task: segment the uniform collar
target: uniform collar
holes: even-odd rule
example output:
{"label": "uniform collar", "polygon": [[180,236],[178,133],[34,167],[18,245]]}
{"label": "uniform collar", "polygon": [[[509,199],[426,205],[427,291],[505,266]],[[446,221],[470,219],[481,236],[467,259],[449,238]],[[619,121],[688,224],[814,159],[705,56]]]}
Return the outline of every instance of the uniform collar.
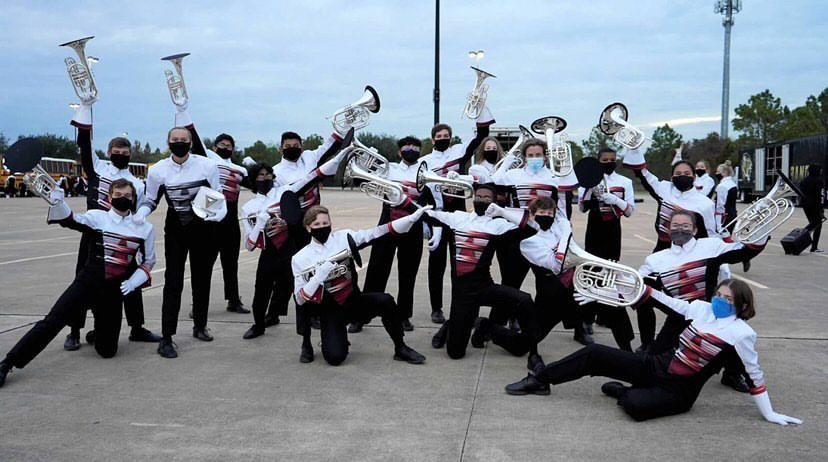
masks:
{"label": "uniform collar", "polygon": [[683,253],[689,252],[693,250],[697,242],[697,238],[692,238],[682,246],[677,245],[673,243],[670,249],[672,253],[677,255]]}
{"label": "uniform collar", "polygon": [[116,223],[120,223],[130,216],[132,214],[131,213],[124,216],[119,215],[114,209],[115,208],[110,208],[107,213],[108,213],[111,219],[112,220]]}

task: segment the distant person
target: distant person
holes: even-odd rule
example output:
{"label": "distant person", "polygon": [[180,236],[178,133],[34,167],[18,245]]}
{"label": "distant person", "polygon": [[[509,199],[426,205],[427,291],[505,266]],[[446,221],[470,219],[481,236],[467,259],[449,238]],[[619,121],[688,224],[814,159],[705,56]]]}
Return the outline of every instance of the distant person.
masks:
{"label": "distant person", "polygon": [[16,180],[14,176],[9,176],[6,181],[5,188],[6,197],[11,198],[15,196],[17,192],[16,185]]}
{"label": "distant person", "polygon": [[722,230],[727,226],[727,231],[732,232],[735,222],[733,221],[737,215],[736,205],[738,190],[737,184],[733,178],[733,169],[728,163],[720,164],[717,168],[716,175],[719,180],[719,184],[716,188],[716,196],[715,198],[716,210],[715,214],[719,224],[719,229]]}
{"label": "distant person", "polygon": [[821,166],[815,164],[809,166],[809,175],[801,182],[800,187],[805,197],[802,204],[804,211],[809,222],[807,227],[812,233],[812,243],[810,251],[814,253],[822,253],[823,251],[818,248],[818,243],[820,236],[822,226],[822,222],[825,218],[823,204],[823,196],[824,182],[821,176]]}
{"label": "distant person", "polygon": [[712,196],[716,182],[708,173],[710,169],[709,164],[706,160],[699,160],[695,165],[694,174],[695,172],[696,177],[694,184],[695,189],[709,198]]}

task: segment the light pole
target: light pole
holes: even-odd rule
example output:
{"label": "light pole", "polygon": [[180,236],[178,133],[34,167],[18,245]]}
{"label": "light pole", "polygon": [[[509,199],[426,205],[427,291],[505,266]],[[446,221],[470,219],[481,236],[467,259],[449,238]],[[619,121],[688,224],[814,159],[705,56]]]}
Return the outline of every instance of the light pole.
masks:
{"label": "light pole", "polygon": [[435,125],[439,123],[439,103],[440,99],[439,80],[439,36],[440,24],[439,20],[440,4],[439,0],[435,0],[435,53],[434,76],[434,88],[433,92],[434,112],[434,123]]}
{"label": "light pole", "polygon": [[720,129],[721,138],[724,139],[728,137],[729,116],[729,77],[730,45],[731,28],[734,23],[733,15],[741,10],[742,7],[741,0],[718,0],[714,5],[714,12],[723,15],[723,26],[725,30],[724,43],[723,73],[722,96],[721,131]]}

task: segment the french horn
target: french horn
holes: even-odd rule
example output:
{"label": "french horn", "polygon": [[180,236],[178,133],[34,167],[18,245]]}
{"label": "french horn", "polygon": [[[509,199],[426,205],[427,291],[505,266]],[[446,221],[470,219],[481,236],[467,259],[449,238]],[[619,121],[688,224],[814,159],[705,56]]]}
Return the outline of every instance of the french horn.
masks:
{"label": "french horn", "polygon": [[564,258],[561,267],[561,273],[574,268],[573,287],[581,295],[594,299],[603,304],[618,307],[626,307],[635,303],[643,294],[646,289],[643,279],[636,269],[614,262],[597,257],[580,248],[570,234],[568,240]]}

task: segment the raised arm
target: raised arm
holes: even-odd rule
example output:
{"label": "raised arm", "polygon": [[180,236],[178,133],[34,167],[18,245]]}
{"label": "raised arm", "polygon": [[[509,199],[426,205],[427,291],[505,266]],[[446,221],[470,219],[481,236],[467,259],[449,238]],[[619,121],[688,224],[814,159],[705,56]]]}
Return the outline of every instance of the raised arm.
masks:
{"label": "raised arm", "polygon": [[466,146],[465,151],[460,164],[462,169],[461,171],[465,171],[465,166],[473,156],[475,151],[484,138],[488,137],[490,132],[490,126],[496,122],[488,107],[485,105],[480,114],[476,120],[476,134]]}
{"label": "raised arm", "polygon": [[82,168],[88,178],[94,178],[97,174],[97,168],[100,161],[94,153],[92,147],[91,135],[92,127],[92,105],[81,104],[76,111],[70,124],[77,128],[77,136],[76,141],[80,152]]}
{"label": "raised arm", "polygon": [[202,141],[197,132],[193,122],[186,108],[182,109],[180,106],[176,106],[175,123],[175,127],[184,127],[191,133],[192,143],[191,153],[202,156],[206,156],[206,151]]}

